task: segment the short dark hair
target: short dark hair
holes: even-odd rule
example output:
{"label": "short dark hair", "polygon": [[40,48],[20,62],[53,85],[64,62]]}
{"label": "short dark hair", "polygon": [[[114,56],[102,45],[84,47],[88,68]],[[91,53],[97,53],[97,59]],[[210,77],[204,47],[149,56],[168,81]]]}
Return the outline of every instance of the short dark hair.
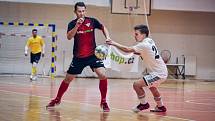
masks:
{"label": "short dark hair", "polygon": [[77,10],[77,6],[84,7],[86,8],[86,6],[84,2],[77,2],[74,7],[75,11]]}
{"label": "short dark hair", "polygon": [[134,28],[134,30],[139,30],[141,34],[146,34],[146,36],[147,38],[149,34],[149,30],[147,26],[145,25],[136,25]]}
{"label": "short dark hair", "polygon": [[37,29],[33,29],[32,32],[36,31],[37,33]]}

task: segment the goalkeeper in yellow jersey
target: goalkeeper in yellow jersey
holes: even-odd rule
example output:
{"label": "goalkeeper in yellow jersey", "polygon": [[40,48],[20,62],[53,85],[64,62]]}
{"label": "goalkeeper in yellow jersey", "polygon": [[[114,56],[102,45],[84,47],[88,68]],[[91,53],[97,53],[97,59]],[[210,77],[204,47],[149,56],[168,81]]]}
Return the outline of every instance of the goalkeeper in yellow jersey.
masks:
{"label": "goalkeeper in yellow jersey", "polygon": [[30,61],[32,65],[32,70],[30,78],[32,80],[36,80],[37,78],[37,65],[40,59],[41,55],[43,56],[41,57],[44,57],[45,49],[45,44],[43,38],[37,35],[37,29],[33,29],[32,32],[32,37],[30,37],[27,41],[25,48],[25,56],[29,55],[28,54],[28,49],[30,48],[31,53],[30,54]]}

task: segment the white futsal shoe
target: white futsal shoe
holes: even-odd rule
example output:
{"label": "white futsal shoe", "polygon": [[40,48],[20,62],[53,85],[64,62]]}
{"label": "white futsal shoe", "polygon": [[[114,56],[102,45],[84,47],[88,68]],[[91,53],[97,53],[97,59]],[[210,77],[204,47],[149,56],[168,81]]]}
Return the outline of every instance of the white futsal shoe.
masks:
{"label": "white futsal shoe", "polygon": [[148,109],[150,107],[149,103],[143,104],[140,103],[140,104],[133,108],[132,109],[133,112],[137,113],[144,110]]}
{"label": "white futsal shoe", "polygon": [[30,75],[30,80],[32,80],[33,79],[33,75]]}
{"label": "white futsal shoe", "polygon": [[32,75],[30,77],[31,82],[32,81],[36,81],[37,80],[37,76],[35,75],[36,76]]}

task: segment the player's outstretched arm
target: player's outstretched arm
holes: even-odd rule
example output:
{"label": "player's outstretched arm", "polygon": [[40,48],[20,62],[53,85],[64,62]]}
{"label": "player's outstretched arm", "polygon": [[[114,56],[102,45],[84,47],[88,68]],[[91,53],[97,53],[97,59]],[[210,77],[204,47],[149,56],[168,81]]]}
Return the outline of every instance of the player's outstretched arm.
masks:
{"label": "player's outstretched arm", "polygon": [[110,40],[111,41],[106,41],[107,44],[112,45],[123,51],[128,53],[132,52],[136,52],[135,51],[132,47],[128,47],[120,44],[114,41]]}
{"label": "player's outstretched arm", "polygon": [[45,55],[45,44],[43,44],[42,49],[42,57],[46,56]]}

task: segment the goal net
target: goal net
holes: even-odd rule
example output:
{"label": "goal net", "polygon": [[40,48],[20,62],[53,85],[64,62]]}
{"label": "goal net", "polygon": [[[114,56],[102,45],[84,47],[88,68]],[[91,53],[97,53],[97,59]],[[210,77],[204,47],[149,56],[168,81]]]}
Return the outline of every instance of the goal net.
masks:
{"label": "goal net", "polygon": [[7,26],[4,25],[0,26],[0,74],[29,74],[31,73],[30,52],[28,52],[27,58],[24,54],[24,48],[28,38],[32,36],[32,29],[37,29],[38,31],[38,35],[42,37],[44,39],[45,43],[45,57],[40,59],[39,63],[37,67],[38,72],[36,72],[40,75],[49,75],[51,70],[50,69],[51,65],[52,37],[52,31],[50,27],[46,26]]}

